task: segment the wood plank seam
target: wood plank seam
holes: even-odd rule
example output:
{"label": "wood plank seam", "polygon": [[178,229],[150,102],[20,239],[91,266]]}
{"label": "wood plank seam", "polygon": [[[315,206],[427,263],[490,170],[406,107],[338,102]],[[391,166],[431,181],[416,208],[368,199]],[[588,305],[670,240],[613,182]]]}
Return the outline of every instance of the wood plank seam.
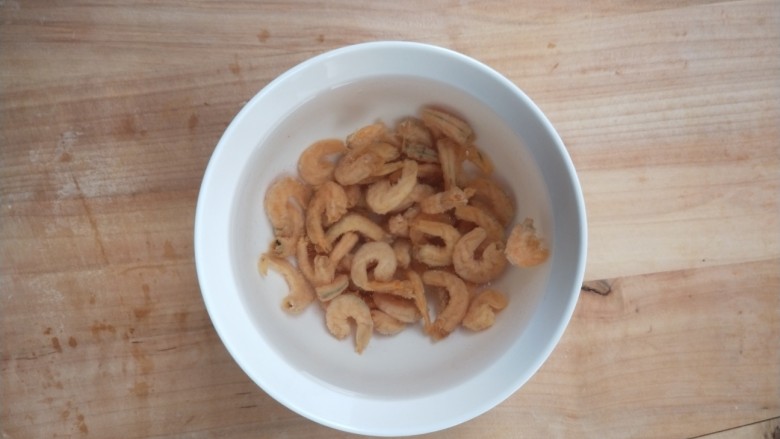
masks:
{"label": "wood plank seam", "polygon": [[[697,439],[706,437],[718,434],[736,430],[742,428],[767,422],[776,421],[780,421],[780,416],[765,419],[735,427],[695,436],[694,436],[687,439]],[[776,426],[772,431],[772,436],[763,438],[761,439],[780,439],[780,426]]]}

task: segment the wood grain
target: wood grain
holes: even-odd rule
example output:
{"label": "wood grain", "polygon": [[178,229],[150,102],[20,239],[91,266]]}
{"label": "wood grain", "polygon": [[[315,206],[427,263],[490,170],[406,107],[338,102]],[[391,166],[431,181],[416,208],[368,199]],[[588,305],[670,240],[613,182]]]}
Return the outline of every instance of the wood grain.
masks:
{"label": "wood grain", "polygon": [[581,178],[589,219],[587,281],[569,329],[549,360],[525,387],[496,408],[466,424],[425,437],[665,437],[743,437],[773,433],[780,413],[780,35],[780,4],[773,1],[695,1],[413,2],[303,1],[267,3],[186,1],[146,2],[52,2],[0,1],[0,431],[4,437],[149,437],[353,437],[310,422],[280,405],[251,382],[230,357],[215,334],[201,299],[193,262],[192,223],[201,177],[222,131],[245,102],[272,79],[308,57],[348,44],[383,39],[415,40],[446,46],[484,61],[518,84],[544,111],[561,134]]}

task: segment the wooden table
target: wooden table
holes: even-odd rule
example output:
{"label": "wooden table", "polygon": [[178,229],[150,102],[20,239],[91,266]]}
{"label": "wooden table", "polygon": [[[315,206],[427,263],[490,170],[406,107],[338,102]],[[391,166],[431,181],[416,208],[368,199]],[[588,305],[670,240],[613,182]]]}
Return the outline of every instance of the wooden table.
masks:
{"label": "wooden table", "polygon": [[776,1],[697,1],[349,2],[63,2],[7,0],[0,2],[0,310],[2,314],[0,426],[1,438],[98,437],[349,437],[300,417],[273,400],[243,374],[216,336],[201,299],[193,261],[193,217],[200,180],[217,140],[242,105],[276,76],[309,57],[347,44],[386,39],[415,40],[450,47],[487,63],[519,85],[544,110],[563,137],[581,178],[589,219],[589,246],[586,282],[570,326],[552,356],[526,386],[496,408],[467,423],[427,438],[591,437],[694,437],[719,432],[715,437],[780,437],[780,4]]}

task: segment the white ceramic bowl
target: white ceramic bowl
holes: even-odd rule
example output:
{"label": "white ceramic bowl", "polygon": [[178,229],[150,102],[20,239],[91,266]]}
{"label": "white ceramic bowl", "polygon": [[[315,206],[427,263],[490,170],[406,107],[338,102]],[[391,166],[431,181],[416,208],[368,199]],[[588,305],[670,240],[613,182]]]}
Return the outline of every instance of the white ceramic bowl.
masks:
{"label": "white ceramic bowl", "polygon": [[[409,42],[375,42],[346,47],[319,55],[289,70],[261,90],[236,116],[216,147],[203,179],[195,219],[195,258],[203,297],[214,326],[226,347],[248,376],[277,401],[311,420],[343,431],[384,436],[412,435],[440,430],[472,419],[502,402],[520,387],[539,369],[559,340],[574,310],[584,272],[586,249],[586,220],[582,195],[575,171],[561,139],[536,105],[511,82],[480,62],[444,48]],[[264,279],[257,274],[256,261],[272,240],[271,228],[261,205],[270,181],[284,172],[295,173],[297,159],[304,147],[321,138],[344,136],[357,128],[380,119],[391,125],[398,117],[413,114],[425,103],[455,109],[474,126],[478,143],[493,158],[497,174],[512,191],[518,207],[516,222],[530,216],[551,245],[552,256],[544,265],[533,269],[511,269],[493,286],[509,294],[509,306],[499,315],[495,326],[478,334],[459,329],[447,338],[434,344],[418,327],[392,337],[374,336],[362,355],[355,354],[352,339],[338,341],[326,331],[322,309],[314,304],[298,317],[283,313],[279,303],[288,290],[282,278],[273,274]]]}

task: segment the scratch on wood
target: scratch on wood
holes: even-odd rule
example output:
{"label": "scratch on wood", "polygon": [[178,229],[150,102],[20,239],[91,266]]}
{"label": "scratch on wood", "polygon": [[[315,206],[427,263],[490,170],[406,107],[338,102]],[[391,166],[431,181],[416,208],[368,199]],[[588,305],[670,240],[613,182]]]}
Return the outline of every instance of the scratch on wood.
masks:
{"label": "scratch on wood", "polygon": [[169,263],[162,262],[158,264],[141,264],[132,266],[124,269],[118,272],[119,275],[123,275],[131,273],[136,271],[151,270],[155,270],[159,272],[165,272],[167,268],[166,265],[176,265],[173,263]]}
{"label": "scratch on wood", "polygon": [[91,227],[93,231],[94,237],[98,245],[103,264],[108,265],[108,261],[102,237],[99,230],[98,226],[90,206],[86,199],[82,190],[81,189],[77,179],[71,175],[71,177],[79,195],[79,198],[84,209]]}
{"label": "scratch on wood", "polygon": [[612,287],[611,283],[607,280],[599,280],[583,283],[581,289],[582,291],[594,293],[604,296],[608,295],[612,292]]}
{"label": "scratch on wood", "polygon": [[12,358],[16,361],[34,361],[39,359],[39,358],[57,353],[56,351],[51,351],[49,352],[45,352],[38,354],[33,353],[32,355],[28,356],[21,356]]}

